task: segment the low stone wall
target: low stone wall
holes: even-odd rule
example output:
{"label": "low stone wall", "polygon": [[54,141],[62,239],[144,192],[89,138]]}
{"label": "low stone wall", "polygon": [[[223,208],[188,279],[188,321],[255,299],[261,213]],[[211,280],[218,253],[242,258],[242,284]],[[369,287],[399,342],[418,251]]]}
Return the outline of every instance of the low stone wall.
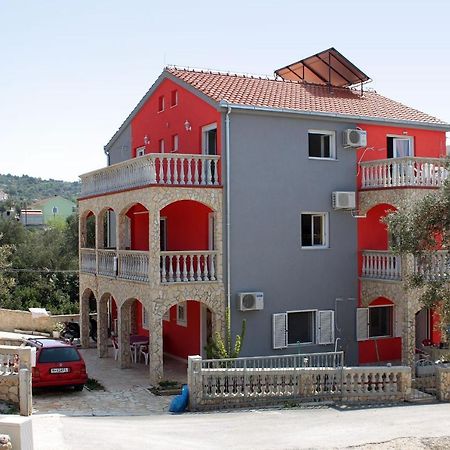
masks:
{"label": "low stone wall", "polygon": [[39,317],[33,317],[31,313],[32,312],[16,310],[0,309],[0,331],[8,331],[12,332],[17,329],[26,331],[51,332],[57,322],[72,321],[79,322],[79,314],[65,315],[54,315]]}
{"label": "low stone wall", "polygon": [[398,402],[408,400],[411,390],[411,369],[407,367],[315,367],[261,368],[226,367],[227,362],[221,367],[209,368],[207,362],[203,363],[201,357],[189,357],[188,368],[188,382],[190,397],[190,407],[192,411],[233,407],[253,407],[280,404],[291,402],[319,402],[327,401],[353,403]]}
{"label": "low stone wall", "polygon": [[0,400],[10,402],[17,406],[20,411],[20,414],[26,416],[31,415],[32,411],[32,376],[31,372],[34,361],[32,349],[27,347],[0,345]]}
{"label": "low stone wall", "polygon": [[438,400],[443,401],[450,401],[450,367],[439,367],[439,365],[436,369],[436,382],[437,396]]}

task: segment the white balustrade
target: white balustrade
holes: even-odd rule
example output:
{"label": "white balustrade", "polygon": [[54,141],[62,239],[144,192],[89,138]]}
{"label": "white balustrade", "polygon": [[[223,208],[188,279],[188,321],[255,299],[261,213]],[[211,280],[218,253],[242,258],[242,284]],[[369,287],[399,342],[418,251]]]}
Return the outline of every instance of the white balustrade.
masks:
{"label": "white balustrade", "polygon": [[117,272],[117,259],[115,250],[98,250],[98,274],[106,276],[116,276]]}
{"label": "white balustrade", "polygon": [[91,273],[95,274],[97,272],[96,261],[96,254],[95,249],[80,248],[80,271],[82,272]]}
{"label": "white balustrade", "polygon": [[81,175],[81,196],[90,196],[150,185],[210,186],[218,186],[220,182],[218,163],[221,157],[217,155],[187,154],[165,154],[157,153],[135,158]]}
{"label": "white balustrade", "polygon": [[422,276],[427,280],[448,280],[450,277],[450,254],[446,251],[437,251],[435,252],[431,252],[420,256],[416,256],[414,260],[414,266],[415,274]]}
{"label": "white balustrade", "polygon": [[[230,405],[249,406],[263,405],[277,400],[284,401],[288,398],[297,401],[322,401],[327,400],[355,402],[380,401],[401,401],[409,398],[411,384],[411,369],[407,367],[319,367],[291,366],[282,363],[278,368],[273,359],[270,367],[255,367],[250,358],[238,358],[249,361],[245,364],[237,364],[230,360],[203,361],[200,356],[190,356],[188,360],[188,380],[191,409],[196,410],[225,407]],[[287,355],[286,358],[294,359],[304,355]],[[266,361],[268,357],[257,357],[261,361]]]}
{"label": "white balustrade", "polygon": [[217,263],[217,251],[169,251],[161,252],[161,260],[160,264],[161,270],[161,283],[187,282],[196,282],[217,281],[217,275],[216,271]]}
{"label": "white balustrade", "polygon": [[138,281],[149,281],[149,252],[139,251],[119,251],[118,268],[118,277],[120,278]]}
{"label": "white balustrade", "polygon": [[402,279],[401,264],[401,257],[388,251],[363,251],[362,258],[362,277],[367,278],[383,280],[391,280],[396,281]]}
{"label": "white balustrade", "polygon": [[361,172],[361,189],[367,189],[390,188],[401,187],[438,187],[442,185],[447,178],[449,173],[445,165],[445,160],[438,158],[404,157],[360,162]]}

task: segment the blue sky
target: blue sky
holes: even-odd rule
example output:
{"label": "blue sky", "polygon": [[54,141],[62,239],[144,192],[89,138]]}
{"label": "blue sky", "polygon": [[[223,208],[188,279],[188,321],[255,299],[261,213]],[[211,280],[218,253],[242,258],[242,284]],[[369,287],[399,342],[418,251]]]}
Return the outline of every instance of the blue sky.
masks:
{"label": "blue sky", "polygon": [[2,60],[0,72],[0,173],[25,174],[47,178],[74,180],[82,173],[104,166],[103,146],[167,64],[271,75],[275,69],[333,45],[374,80],[369,86],[382,94],[450,122],[450,4],[447,0],[345,1],[300,1],[231,0],[220,2],[202,1],[86,0],[0,0],[0,53]]}

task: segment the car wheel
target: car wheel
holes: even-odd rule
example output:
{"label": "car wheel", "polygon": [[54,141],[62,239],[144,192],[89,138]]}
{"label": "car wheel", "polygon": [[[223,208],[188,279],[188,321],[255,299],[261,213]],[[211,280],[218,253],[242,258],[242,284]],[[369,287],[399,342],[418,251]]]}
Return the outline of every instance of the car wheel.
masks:
{"label": "car wheel", "polygon": [[75,391],[82,391],[84,387],[84,384],[80,384],[82,385],[75,385],[74,388]]}

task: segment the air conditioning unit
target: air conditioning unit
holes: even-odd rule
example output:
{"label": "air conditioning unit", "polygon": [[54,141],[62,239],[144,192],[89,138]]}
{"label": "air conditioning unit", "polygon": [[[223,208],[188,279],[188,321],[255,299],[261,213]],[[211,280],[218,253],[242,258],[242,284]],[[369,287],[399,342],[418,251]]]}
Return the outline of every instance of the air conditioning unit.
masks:
{"label": "air conditioning unit", "polygon": [[367,132],[363,130],[357,129],[348,129],[343,131],[343,143],[344,147],[351,147],[355,148],[362,147],[367,147]]}
{"label": "air conditioning unit", "polygon": [[237,305],[239,310],[242,311],[263,310],[264,306],[264,298],[262,292],[244,292],[238,294],[238,303]]}
{"label": "air conditioning unit", "polygon": [[356,208],[356,197],[355,192],[348,192],[338,191],[332,193],[332,205],[333,209],[337,210],[342,209],[346,209],[351,210]]}

